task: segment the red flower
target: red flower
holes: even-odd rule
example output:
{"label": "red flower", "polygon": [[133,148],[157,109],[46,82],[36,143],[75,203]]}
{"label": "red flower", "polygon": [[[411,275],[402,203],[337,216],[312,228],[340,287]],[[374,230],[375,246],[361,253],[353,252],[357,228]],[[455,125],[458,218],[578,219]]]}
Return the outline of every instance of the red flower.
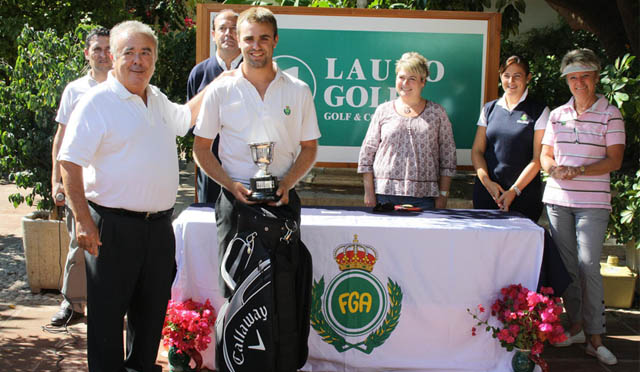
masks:
{"label": "red flower", "polygon": [[172,300],[169,301],[162,333],[163,337],[163,344],[166,346],[175,346],[179,352],[191,349],[195,349],[199,351],[206,349],[211,340],[210,334],[216,318],[213,309],[208,298],[203,305],[190,299],[183,302],[179,302]]}

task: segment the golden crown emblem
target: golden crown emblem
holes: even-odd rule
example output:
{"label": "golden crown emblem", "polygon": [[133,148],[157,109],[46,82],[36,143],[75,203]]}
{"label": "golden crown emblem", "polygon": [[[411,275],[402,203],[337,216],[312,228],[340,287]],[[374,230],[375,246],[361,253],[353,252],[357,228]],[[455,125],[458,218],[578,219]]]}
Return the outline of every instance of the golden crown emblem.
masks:
{"label": "golden crown emblem", "polygon": [[358,240],[357,234],[354,234],[354,238],[352,243],[342,244],[335,248],[333,253],[335,261],[337,262],[340,271],[343,271],[351,269],[360,269],[371,272],[377,260],[377,252],[372,246],[360,243]]}

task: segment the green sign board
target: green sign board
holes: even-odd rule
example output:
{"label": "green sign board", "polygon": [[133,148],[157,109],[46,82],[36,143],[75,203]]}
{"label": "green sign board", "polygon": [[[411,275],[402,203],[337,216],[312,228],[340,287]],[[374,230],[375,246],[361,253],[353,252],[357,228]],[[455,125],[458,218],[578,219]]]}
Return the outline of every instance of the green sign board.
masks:
{"label": "green sign board", "polygon": [[[468,130],[467,124],[477,122],[481,102],[482,72],[482,35],[404,33],[298,30],[285,29],[280,31],[280,41],[276,49],[275,58],[280,68],[295,74],[309,85],[315,93],[315,101],[321,133],[320,146],[360,146],[368,127],[370,117],[378,105],[395,97],[395,63],[405,51],[416,51],[431,61],[429,81],[423,91],[423,97],[444,105],[453,124],[457,147],[470,148],[475,132]],[[455,44],[460,50],[448,47]],[[352,40],[348,44],[342,40]]]}

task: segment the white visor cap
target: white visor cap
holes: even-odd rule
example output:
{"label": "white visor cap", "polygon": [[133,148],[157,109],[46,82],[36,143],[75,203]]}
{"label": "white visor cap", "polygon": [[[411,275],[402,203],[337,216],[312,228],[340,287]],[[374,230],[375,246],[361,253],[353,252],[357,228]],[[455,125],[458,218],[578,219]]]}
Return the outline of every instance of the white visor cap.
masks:
{"label": "white visor cap", "polygon": [[570,64],[566,66],[562,72],[561,77],[563,77],[567,75],[568,74],[578,72],[585,72],[596,71],[599,69],[598,68],[592,65],[588,65],[576,62]]}

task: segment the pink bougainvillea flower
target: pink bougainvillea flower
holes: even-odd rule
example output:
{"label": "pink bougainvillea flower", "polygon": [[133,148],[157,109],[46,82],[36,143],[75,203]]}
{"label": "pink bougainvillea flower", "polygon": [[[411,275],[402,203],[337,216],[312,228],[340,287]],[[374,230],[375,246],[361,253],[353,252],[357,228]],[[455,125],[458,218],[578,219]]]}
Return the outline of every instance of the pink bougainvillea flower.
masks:
{"label": "pink bougainvillea flower", "polygon": [[[477,305],[476,313],[466,310],[479,322],[475,325],[485,327],[487,331],[492,332],[493,337],[498,339],[502,346],[510,349],[514,347],[532,350],[533,354],[537,355],[541,353],[547,340],[553,343],[560,342],[566,339],[559,317],[563,310],[560,298],[548,296],[554,292],[549,288],[542,288],[540,293],[531,291],[519,284],[513,284],[501,289],[498,297],[491,306],[491,315],[503,324],[497,326],[489,325],[488,319],[480,319],[477,314],[486,311],[482,305]],[[472,335],[476,335],[477,329],[473,326]]]}

